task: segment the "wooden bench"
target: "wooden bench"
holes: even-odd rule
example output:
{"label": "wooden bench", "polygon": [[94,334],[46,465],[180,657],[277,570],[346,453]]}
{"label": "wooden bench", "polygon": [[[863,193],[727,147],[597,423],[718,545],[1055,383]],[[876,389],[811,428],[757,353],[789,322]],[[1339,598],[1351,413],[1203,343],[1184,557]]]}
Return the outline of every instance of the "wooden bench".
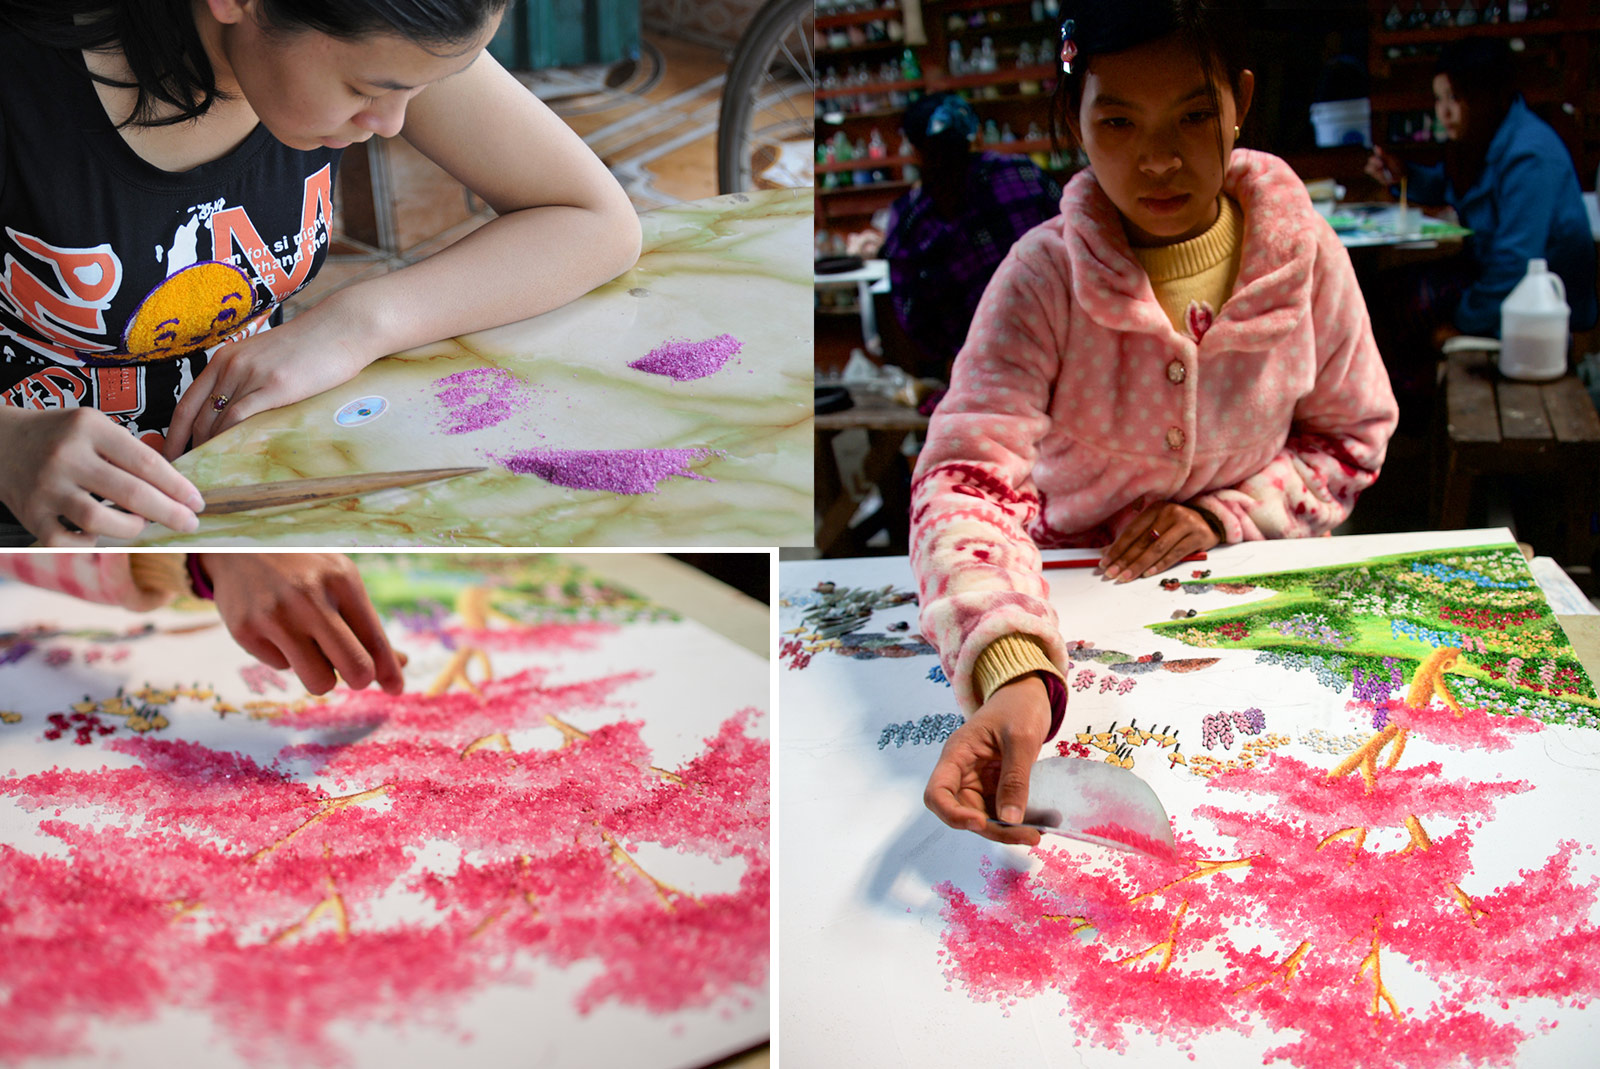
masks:
{"label": "wooden bench", "polygon": [[1436,462],[1434,511],[1440,529],[1464,528],[1476,483],[1482,475],[1542,475],[1563,488],[1560,501],[1551,500],[1551,507],[1563,510],[1565,538],[1560,546],[1552,546],[1562,566],[1592,566],[1600,540],[1595,533],[1600,514],[1600,416],[1581,382],[1572,374],[1547,383],[1520,383],[1500,377],[1492,353],[1468,350],[1449,354],[1446,359],[1443,405],[1444,428],[1434,441],[1443,455]]}

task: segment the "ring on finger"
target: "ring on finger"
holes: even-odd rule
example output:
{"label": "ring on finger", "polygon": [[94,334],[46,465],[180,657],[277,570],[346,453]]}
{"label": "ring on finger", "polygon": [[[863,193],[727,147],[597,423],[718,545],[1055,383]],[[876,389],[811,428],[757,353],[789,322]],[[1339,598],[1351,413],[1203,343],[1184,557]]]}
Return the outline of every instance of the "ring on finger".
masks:
{"label": "ring on finger", "polygon": [[214,393],[210,396],[211,406],[214,411],[220,413],[226,408],[230,401],[229,394],[220,393]]}
{"label": "ring on finger", "polygon": [[1146,532],[1151,541],[1156,541],[1161,537],[1161,533],[1153,527],[1152,527]]}

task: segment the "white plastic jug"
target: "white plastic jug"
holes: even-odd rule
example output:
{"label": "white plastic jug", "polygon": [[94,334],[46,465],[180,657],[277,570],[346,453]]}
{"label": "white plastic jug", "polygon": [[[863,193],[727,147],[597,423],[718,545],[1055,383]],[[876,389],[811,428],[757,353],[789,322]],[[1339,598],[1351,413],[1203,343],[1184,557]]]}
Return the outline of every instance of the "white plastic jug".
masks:
{"label": "white plastic jug", "polygon": [[1535,258],[1529,261],[1527,273],[1502,303],[1499,369],[1508,378],[1530,381],[1547,381],[1566,374],[1570,312],[1561,278],[1549,271],[1546,259]]}

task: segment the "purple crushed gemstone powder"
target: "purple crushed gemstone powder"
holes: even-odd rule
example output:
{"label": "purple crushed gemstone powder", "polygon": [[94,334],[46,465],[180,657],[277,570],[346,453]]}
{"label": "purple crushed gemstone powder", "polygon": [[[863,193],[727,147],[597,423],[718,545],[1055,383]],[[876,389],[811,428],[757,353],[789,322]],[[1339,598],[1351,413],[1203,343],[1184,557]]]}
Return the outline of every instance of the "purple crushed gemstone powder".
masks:
{"label": "purple crushed gemstone powder", "polygon": [[510,372],[500,368],[474,368],[443,377],[434,382],[437,397],[445,405],[446,417],[443,427],[446,434],[456,434],[485,429],[502,422],[527,406],[532,398],[527,386]]}
{"label": "purple crushed gemstone powder", "polygon": [[535,475],[548,482],[566,487],[629,494],[654,493],[658,483],[672,477],[685,477],[706,481],[716,481],[691,472],[687,466],[690,461],[709,455],[725,455],[719,450],[699,449],[578,450],[532,450],[492,459],[514,473]]}
{"label": "purple crushed gemstone powder", "polygon": [[742,343],[727,333],[699,342],[669,342],[654,349],[644,357],[630,363],[629,367],[654,374],[669,376],[678,381],[687,381],[708,376],[721,369],[725,363],[742,349]]}

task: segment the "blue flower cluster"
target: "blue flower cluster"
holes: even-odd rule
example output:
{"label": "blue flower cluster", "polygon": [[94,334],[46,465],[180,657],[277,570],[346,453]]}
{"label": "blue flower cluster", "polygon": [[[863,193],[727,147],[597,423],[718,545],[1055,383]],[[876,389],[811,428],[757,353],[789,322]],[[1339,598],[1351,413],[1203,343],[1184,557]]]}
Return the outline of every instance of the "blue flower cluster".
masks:
{"label": "blue flower cluster", "polygon": [[942,744],[964,721],[958,713],[926,715],[919,720],[887,725],[882,730],[878,744],[880,750],[886,748],[891,741],[898,748],[909,742],[914,745],[929,744]]}
{"label": "blue flower cluster", "polygon": [[935,664],[928,672],[926,678],[930,681],[937,683],[941,683],[948,687],[950,683],[944,672],[941,665]]}
{"label": "blue flower cluster", "polygon": [[1471,581],[1481,588],[1504,589],[1528,589],[1534,585],[1531,580],[1497,581],[1480,573],[1441,565],[1414,561],[1412,565],[1412,571],[1431,575],[1444,581],[1463,580]]}
{"label": "blue flower cluster", "polygon": [[1444,632],[1416,625],[1407,620],[1399,619],[1391,619],[1391,637],[1407,637],[1436,648],[1450,646],[1459,647],[1464,644],[1464,637],[1458,632]]}
{"label": "blue flower cluster", "polygon": [[1351,684],[1348,658],[1341,656],[1309,655],[1295,650],[1264,650],[1257,654],[1256,663],[1279,665],[1297,671],[1309,670],[1314,674],[1318,682],[1336,692],[1342,692]]}
{"label": "blue flower cluster", "polygon": [[1303,638],[1320,645],[1342,647],[1350,643],[1351,637],[1328,625],[1323,618],[1304,613],[1299,613],[1287,619],[1274,622],[1271,626],[1285,636]]}

